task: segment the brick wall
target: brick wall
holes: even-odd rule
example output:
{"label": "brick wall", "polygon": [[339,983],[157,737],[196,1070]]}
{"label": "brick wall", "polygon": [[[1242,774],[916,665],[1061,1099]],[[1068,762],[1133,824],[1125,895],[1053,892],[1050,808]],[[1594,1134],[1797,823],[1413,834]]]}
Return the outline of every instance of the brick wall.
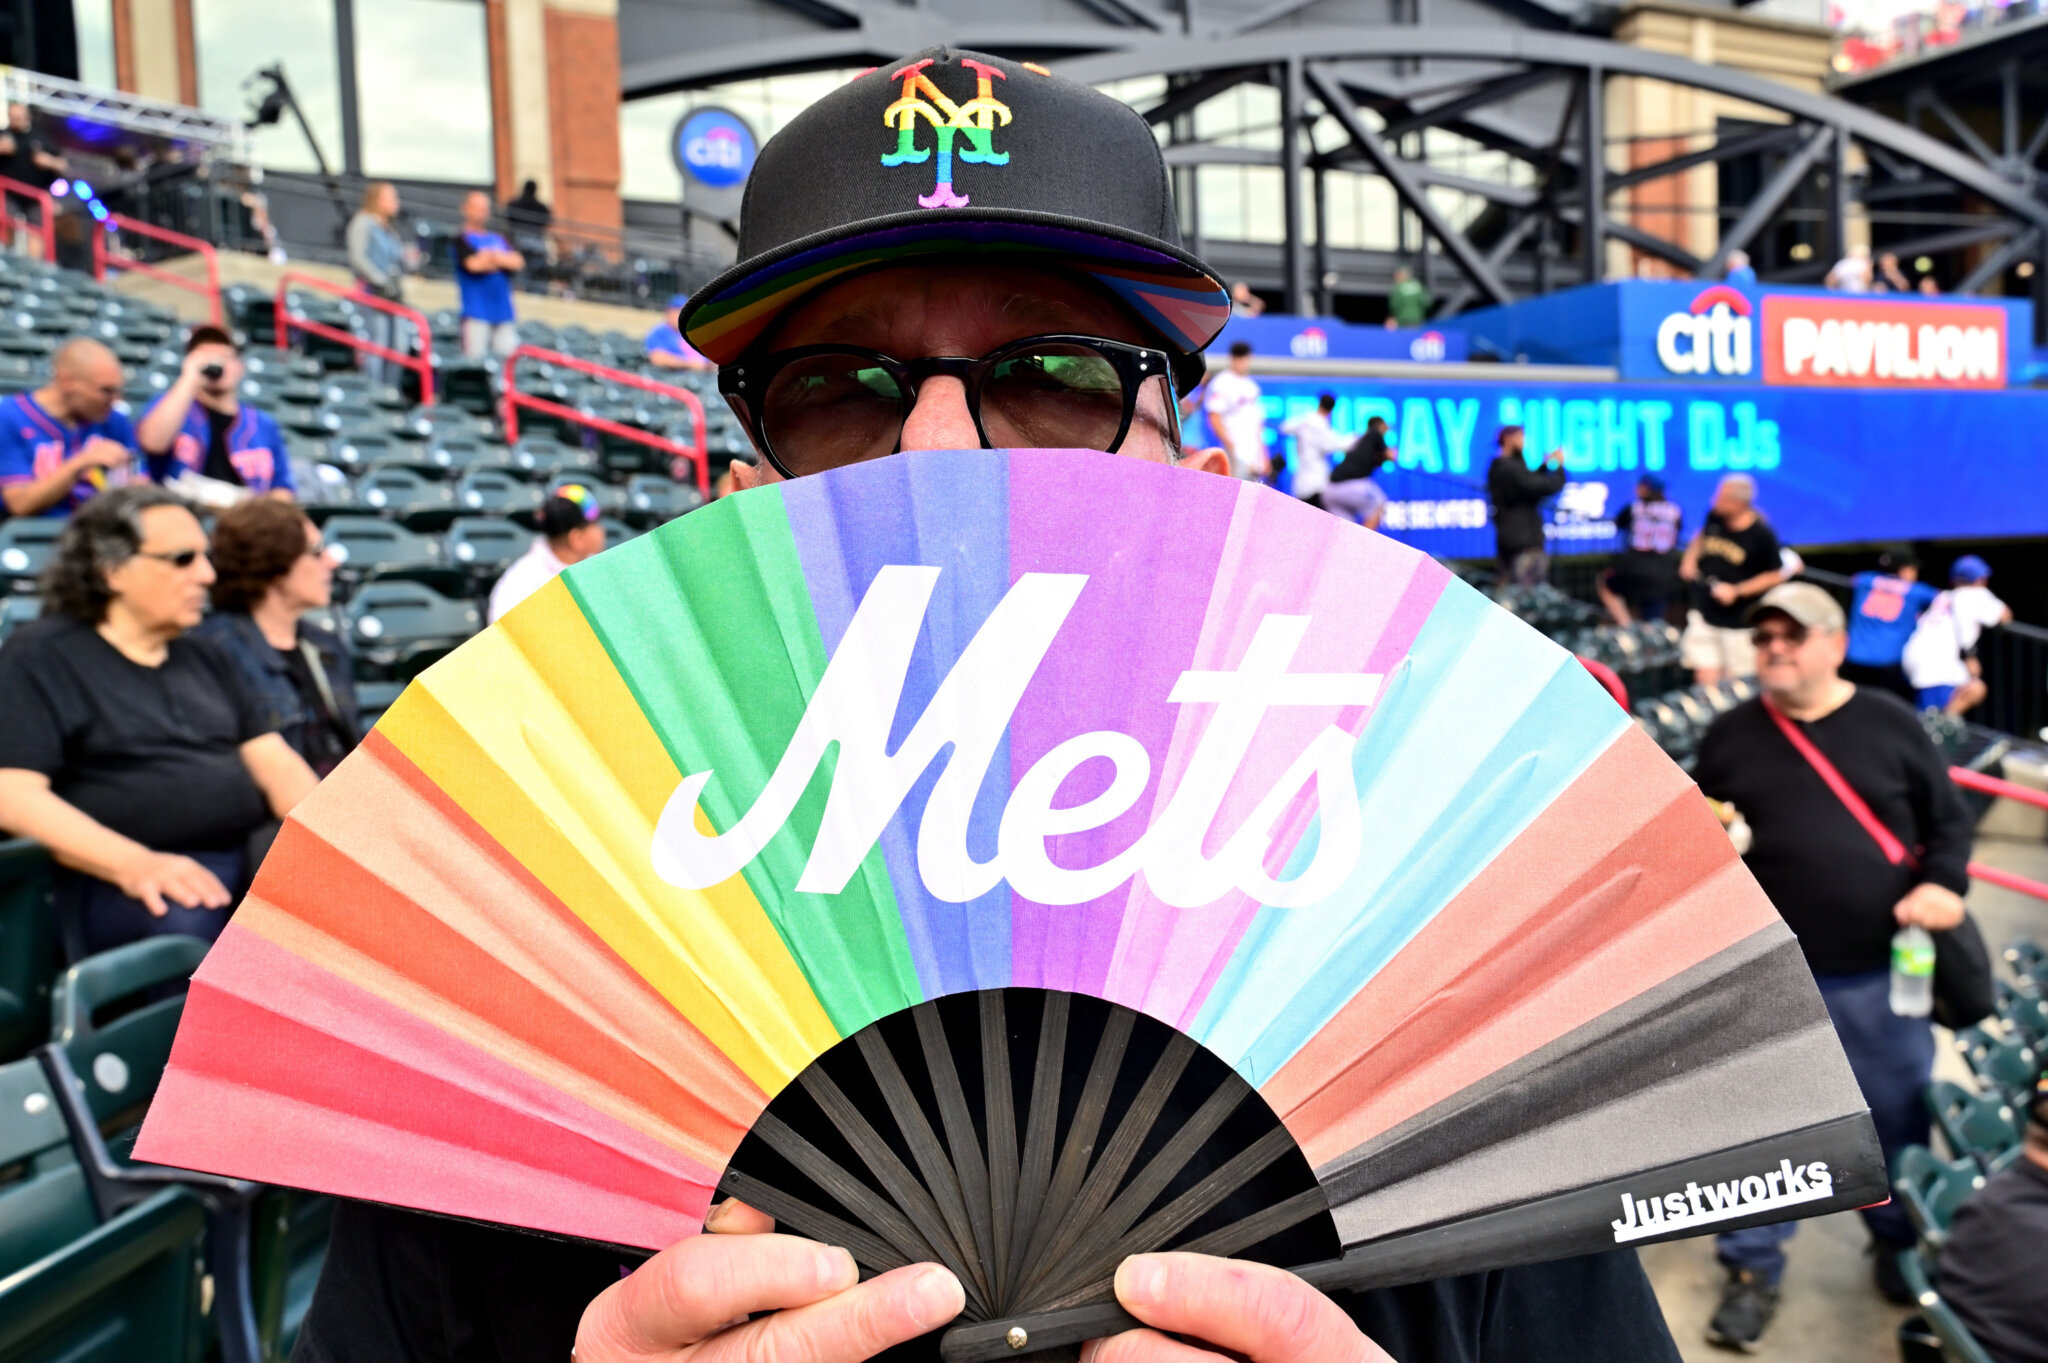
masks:
{"label": "brick wall", "polygon": [[620,197],[619,102],[620,78],[616,19],[608,16],[549,9],[545,15],[554,180],[553,209],[556,219],[617,227],[623,219]]}

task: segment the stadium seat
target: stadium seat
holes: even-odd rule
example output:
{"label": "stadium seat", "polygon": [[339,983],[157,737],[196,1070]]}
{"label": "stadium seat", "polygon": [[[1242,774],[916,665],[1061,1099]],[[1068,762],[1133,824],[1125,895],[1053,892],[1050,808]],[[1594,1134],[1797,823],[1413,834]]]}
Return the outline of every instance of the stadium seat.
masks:
{"label": "stadium seat", "polygon": [[358,507],[391,516],[409,529],[425,531],[444,528],[457,514],[455,490],[451,484],[427,477],[401,461],[373,466],[356,481],[355,494]]}
{"label": "stadium seat", "polygon": [[40,596],[20,594],[0,597],[0,642],[20,626],[39,618],[42,604]]}
{"label": "stadium seat", "polygon": [[0,1212],[0,1357],[25,1363],[190,1363],[199,1356],[204,1339],[200,1269],[206,1218],[202,1201],[189,1191],[171,1185],[103,1223],[98,1216],[81,1170],[69,1151],[69,1135],[42,1064],[30,1057],[0,1067]]}
{"label": "stadium seat", "polygon": [[544,481],[562,473],[595,468],[595,454],[577,445],[569,445],[547,435],[523,436],[511,449],[511,466],[526,477]]}
{"label": "stadium seat", "polygon": [[2029,979],[2020,987],[1999,979],[1996,983],[1998,1016],[2018,1033],[2026,1038],[2038,1055],[2043,1049],[2043,1043],[2048,1041],[2048,1002]]}
{"label": "stadium seat", "polygon": [[402,691],[405,683],[394,681],[358,680],[355,684],[363,732],[370,731]]}
{"label": "stadium seat", "polygon": [[2003,958],[2016,973],[2030,977],[2043,992],[2048,992],[2048,950],[2029,940],[2019,940],[2007,947],[2002,954]]}
{"label": "stadium seat", "polygon": [[1892,1184],[1895,1195],[1913,1223],[1923,1246],[1936,1254],[1945,1243],[1955,1209],[1986,1182],[1986,1175],[1977,1161],[1966,1158],[1945,1161],[1924,1146],[1915,1145],[1904,1148],[1893,1163]]}
{"label": "stadium seat", "polygon": [[425,440],[438,435],[461,436],[476,436],[482,431],[484,424],[474,411],[445,402],[414,406],[404,415],[403,428],[412,438]]}
{"label": "stadium seat", "polygon": [[439,542],[401,526],[392,520],[346,513],[329,518],[322,527],[325,539],[337,558],[337,577],[347,590],[372,580],[405,580],[421,582],[447,592],[463,591],[467,575],[447,562]]}
{"label": "stadium seat", "polygon": [[353,488],[342,469],[298,455],[292,455],[290,460],[298,502],[316,524],[353,506],[354,502]]}
{"label": "stadium seat", "polygon": [[406,458],[410,447],[391,432],[351,431],[328,441],[325,462],[352,471],[360,471],[378,463]]}
{"label": "stadium seat", "polygon": [[463,360],[446,365],[436,379],[436,389],[440,402],[464,409],[479,417],[490,418],[496,410],[498,364],[493,360]]}
{"label": "stadium seat", "polygon": [[2036,1051],[2025,1036],[2000,1036],[1981,1023],[1956,1034],[1953,1041],[1965,1062],[1982,1085],[2013,1095],[2031,1090],[2042,1071],[2042,1065]]}
{"label": "stadium seat", "polygon": [[474,605],[447,597],[421,583],[401,581],[380,581],[367,584],[352,597],[346,613],[348,638],[359,673],[370,679],[406,681],[450,651],[479,630],[483,617]]}
{"label": "stadium seat", "polygon": [[505,568],[528,549],[534,538],[534,530],[498,516],[462,516],[450,526],[444,541],[449,560],[466,568],[470,572],[472,594],[481,595]]}
{"label": "stadium seat", "polygon": [[606,547],[613,547],[636,538],[643,532],[639,529],[614,516],[605,515],[599,521],[606,531]]}
{"label": "stadium seat", "polygon": [[51,895],[51,861],[45,849],[25,839],[0,840],[0,1060],[14,1060],[47,1038],[50,986],[60,968]]}
{"label": "stadium seat", "polygon": [[625,520],[645,528],[654,527],[696,508],[703,502],[695,486],[677,482],[659,474],[640,474],[628,480],[625,497]]}
{"label": "stadium seat", "polygon": [[509,453],[504,446],[489,443],[478,437],[466,434],[444,435],[438,431],[426,442],[419,463],[451,477],[471,468],[509,467]]}
{"label": "stadium seat", "polygon": [[0,591],[33,592],[38,577],[54,552],[57,540],[65,524],[60,518],[38,517],[14,517],[0,524]]}
{"label": "stadium seat", "polygon": [[183,986],[206,954],[206,944],[181,935],[148,938],[86,958],[63,973],[52,988],[52,1040],[38,1052],[96,1213],[106,1221],[152,1199],[165,1187],[190,1188],[206,1208],[208,1266],[215,1288],[215,1318],[223,1363],[262,1363],[252,1283],[287,1270],[283,1263],[255,1264],[252,1252],[252,1208],[265,1189],[250,1182],[135,1162],[131,1154],[142,1116],[161,1082],[185,1000]]}
{"label": "stadium seat", "polygon": [[1944,1363],[1994,1363],[1940,1295],[1926,1260],[1916,1247],[1899,1251],[1898,1263],[1908,1290],[1920,1311],[1922,1320],[1940,1342]]}
{"label": "stadium seat", "polygon": [[540,488],[515,477],[505,470],[496,468],[474,468],[465,472],[455,485],[456,504],[461,513],[501,517],[530,513],[539,506],[543,494]]}
{"label": "stadium seat", "polygon": [[1987,1097],[1973,1094],[1950,1081],[1934,1080],[1925,1091],[1925,1104],[1953,1156],[1974,1159],[1982,1166],[2017,1146],[2020,1139],[2019,1118],[2002,1096]]}

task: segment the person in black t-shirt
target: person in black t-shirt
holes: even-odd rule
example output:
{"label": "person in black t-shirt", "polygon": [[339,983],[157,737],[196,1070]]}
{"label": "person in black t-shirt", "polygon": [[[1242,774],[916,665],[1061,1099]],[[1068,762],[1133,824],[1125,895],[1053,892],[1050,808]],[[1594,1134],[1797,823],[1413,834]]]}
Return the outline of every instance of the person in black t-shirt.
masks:
{"label": "person in black t-shirt", "polygon": [[2034,1092],[2020,1157],[1985,1183],[1957,1209],[1941,1256],[1939,1291],[1994,1363],[2048,1363],[2048,1200],[2048,1073],[2042,1074]]}
{"label": "person in black t-shirt", "polygon": [[204,530],[182,500],[162,489],[140,486],[109,491],[88,502],[69,522],[45,578],[45,617],[15,633],[0,650],[0,829],[44,844],[65,871],[59,886],[61,927],[71,960],[148,935],[173,932],[214,939],[247,875],[246,852],[251,836],[285,814],[315,784],[311,770],[271,727],[228,663],[212,646],[183,636],[199,620],[213,576]]}
{"label": "person in black t-shirt", "polygon": [[1625,544],[1622,553],[1597,583],[1598,594],[1617,624],[1664,619],[1670,596],[1678,589],[1679,542],[1683,521],[1682,510],[1666,497],[1662,477],[1645,473],[1637,480],[1636,499],[1615,516],[1616,529]]}
{"label": "person in black t-shirt", "polygon": [[[1930,1124],[1922,1096],[1931,1075],[1935,1044],[1928,1018],[1895,1015],[1889,1004],[1890,939],[1902,925],[1916,924],[1938,935],[1962,922],[1973,825],[1938,753],[1909,707],[1894,696],[1844,681],[1838,671],[1846,652],[1846,618],[1838,602],[1813,583],[1790,583],[1771,588],[1751,610],[1763,694],[1721,715],[1703,738],[1693,776],[1707,796],[1734,806],[1753,831],[1745,862],[1799,942],[1871,1114],[1887,1163],[1906,1145],[1926,1143]],[[1756,1342],[1774,1311],[1787,1241],[1796,1222],[1733,1231],[1718,1237],[1718,1254],[1731,1275],[1708,1337],[1743,1348]],[[1916,864],[1892,859],[1779,726],[1772,707],[1822,754],[1901,846],[1917,850]],[[1880,1290],[1898,1300],[1905,1294],[1894,1256],[1915,1234],[1895,1202],[1862,1212],[1877,1245],[1876,1272]]]}
{"label": "person in black t-shirt", "polygon": [[1681,660],[1702,684],[1756,675],[1756,657],[1750,643],[1746,612],[1753,601],[1784,579],[1779,541],[1772,526],[1755,507],[1756,483],[1748,474],[1730,474],[1720,480],[1706,521],[1686,549],[1678,569],[1680,578],[1696,586],[1696,600],[1681,641]]}
{"label": "person in black t-shirt", "polygon": [[360,721],[348,649],[340,636],[306,622],[305,613],[329,605],[334,564],[319,531],[296,505],[263,497],[243,502],[220,515],[215,530],[212,553],[218,576],[211,589],[215,611],[193,633],[217,646],[236,667],[243,684],[260,700],[266,723],[275,728],[321,778],[330,772],[360,740]]}
{"label": "person in black t-shirt", "polygon": [[35,130],[32,111],[25,105],[17,103],[9,105],[7,128],[0,132],[0,174],[39,189],[48,189],[57,177],[66,173],[68,164],[63,157],[50,149]]}
{"label": "person in black t-shirt", "polygon": [[269,413],[240,403],[239,390],[246,371],[237,345],[227,331],[214,325],[198,325],[190,331],[180,375],[148,408],[135,424],[136,441],[147,456],[151,478],[166,483],[191,473],[219,483],[277,497],[291,496],[296,489],[282,432]]}
{"label": "person in black t-shirt", "polygon": [[1520,425],[1504,426],[1497,435],[1499,453],[1487,470],[1487,490],[1494,514],[1497,554],[1504,580],[1519,586],[1534,586],[1548,581],[1548,555],[1539,503],[1561,491],[1567,480],[1560,451],[1553,451],[1540,469],[1530,469],[1524,455],[1524,431]]}

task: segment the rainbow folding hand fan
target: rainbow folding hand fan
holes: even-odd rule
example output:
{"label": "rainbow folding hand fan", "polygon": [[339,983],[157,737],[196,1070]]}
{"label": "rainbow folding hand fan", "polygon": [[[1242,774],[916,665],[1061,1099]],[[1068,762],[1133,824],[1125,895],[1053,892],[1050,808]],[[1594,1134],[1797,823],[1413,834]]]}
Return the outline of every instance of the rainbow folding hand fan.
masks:
{"label": "rainbow folding hand fan", "polygon": [[721,1184],[798,1230],[846,1245],[869,1271],[927,1258],[956,1267],[976,1321],[1099,1304],[1121,1256],[1169,1245],[1304,1264],[1326,1285],[1391,1283],[1852,1207],[1886,1195],[1872,1127],[1798,950],[1690,783],[1565,652],[1416,552],[1260,487],[1100,453],[971,451],[906,455],[734,496],[575,567],[412,684],[365,743],[289,820],[246,902],[195,978],[170,1069],[137,1148],[145,1159],[628,1246],[658,1247],[695,1231]]}

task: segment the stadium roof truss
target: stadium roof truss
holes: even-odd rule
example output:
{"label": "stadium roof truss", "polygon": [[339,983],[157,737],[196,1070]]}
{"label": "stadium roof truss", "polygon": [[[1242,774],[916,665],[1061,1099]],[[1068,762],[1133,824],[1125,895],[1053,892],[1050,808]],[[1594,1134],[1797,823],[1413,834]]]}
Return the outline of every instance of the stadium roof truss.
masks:
{"label": "stadium roof truss", "polygon": [[8,103],[22,103],[63,119],[110,126],[146,136],[188,145],[242,164],[251,164],[251,148],[247,130],[239,120],[191,107],[97,87],[12,66],[0,67],[0,93]]}
{"label": "stadium roof truss", "polygon": [[[1864,106],[1732,69],[1568,30],[1578,10],[1567,0],[1388,0],[1397,22],[1326,24],[1334,0],[1207,0],[1168,6],[1143,0],[1026,0],[945,10],[939,0],[908,7],[877,0],[763,0],[748,11],[749,27],[724,34],[716,22],[694,28],[687,46],[661,41],[674,10],[663,0],[626,0],[621,29],[641,15],[647,41],[627,45],[648,55],[622,69],[627,98],[783,70],[867,66],[936,42],[1054,60],[1061,75],[1099,85],[1164,75],[1166,94],[1143,115],[1163,132],[1169,165],[1264,164],[1282,169],[1281,291],[1291,311],[1311,311],[1312,244],[1303,230],[1304,171],[1365,171],[1381,177],[1460,277],[1440,311],[1512,300],[1516,281],[1533,281],[1535,291],[1604,275],[1608,242],[1618,241],[1685,274],[1709,276],[1824,183],[1820,254],[1773,277],[1817,279],[1846,247],[1851,212],[1934,192],[1966,211],[1896,215],[1938,230],[1883,245],[1902,256],[1993,243],[1959,288],[1982,291],[2019,259],[2048,260],[2048,205],[2035,196],[2027,158],[1999,157],[1963,138],[1960,146]],[[1707,92],[1749,105],[1783,121],[1710,132],[1714,143],[1621,171],[1609,167],[1606,98],[1609,77],[1633,77]],[[1717,247],[1706,257],[1638,225],[1609,205],[1614,194],[1701,167],[1757,156],[1765,168],[1760,186],[1737,211],[1721,211]],[[1277,88],[1281,113],[1277,148],[1188,139],[1196,107],[1249,81]],[[1529,172],[1498,181],[1461,175],[1429,160],[1422,132],[1437,128],[1519,161]],[[1478,197],[1487,207],[1463,228],[1450,220],[1429,191],[1447,188]],[[1340,143],[1317,146],[1316,127],[1334,120]],[[1558,237],[1574,242],[1570,258],[1554,259]]]}

